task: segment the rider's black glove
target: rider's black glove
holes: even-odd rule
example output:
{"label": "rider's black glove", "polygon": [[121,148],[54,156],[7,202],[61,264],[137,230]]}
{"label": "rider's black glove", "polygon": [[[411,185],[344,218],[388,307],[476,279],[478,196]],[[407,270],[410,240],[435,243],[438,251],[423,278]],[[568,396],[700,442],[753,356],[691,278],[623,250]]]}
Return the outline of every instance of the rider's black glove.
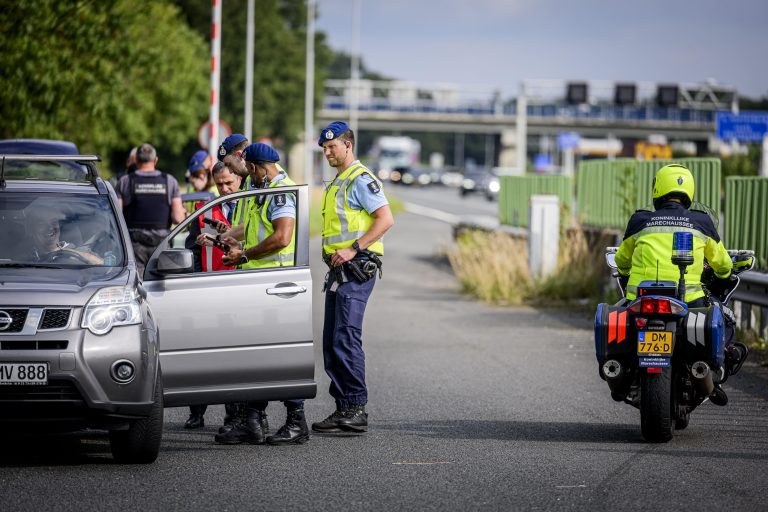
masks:
{"label": "rider's black glove", "polygon": [[618,280],[620,285],[622,289],[626,290],[626,288],[628,284],[629,276],[625,276],[620,274],[618,276]]}
{"label": "rider's black glove", "polygon": [[735,284],[736,280],[732,275],[727,278],[723,279],[714,277],[708,287],[711,294],[723,302],[728,294],[733,288]]}

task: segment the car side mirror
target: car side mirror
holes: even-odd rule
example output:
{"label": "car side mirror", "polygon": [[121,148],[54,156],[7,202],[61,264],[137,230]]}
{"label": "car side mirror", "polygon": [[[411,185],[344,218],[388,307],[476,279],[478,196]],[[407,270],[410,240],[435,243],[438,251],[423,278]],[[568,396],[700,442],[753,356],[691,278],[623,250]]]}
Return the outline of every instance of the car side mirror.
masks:
{"label": "car side mirror", "polygon": [[188,249],[176,248],[163,250],[159,255],[157,261],[157,272],[161,274],[182,274],[194,272],[194,259],[192,251]]}

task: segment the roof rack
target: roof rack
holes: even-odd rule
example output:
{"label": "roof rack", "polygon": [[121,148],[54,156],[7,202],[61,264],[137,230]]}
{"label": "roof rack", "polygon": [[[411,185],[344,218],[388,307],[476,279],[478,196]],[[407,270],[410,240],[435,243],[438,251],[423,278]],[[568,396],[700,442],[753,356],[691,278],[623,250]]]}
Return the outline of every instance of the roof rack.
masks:
{"label": "roof rack", "polygon": [[5,155],[0,155],[2,162],[0,165],[0,188],[5,188],[6,184],[5,179],[5,161],[61,161],[86,162],[90,163],[86,165],[87,173],[84,179],[93,185],[98,186],[96,181],[99,176],[98,171],[95,166],[91,162],[101,161],[100,157],[95,155],[40,155],[18,154],[9,154]]}

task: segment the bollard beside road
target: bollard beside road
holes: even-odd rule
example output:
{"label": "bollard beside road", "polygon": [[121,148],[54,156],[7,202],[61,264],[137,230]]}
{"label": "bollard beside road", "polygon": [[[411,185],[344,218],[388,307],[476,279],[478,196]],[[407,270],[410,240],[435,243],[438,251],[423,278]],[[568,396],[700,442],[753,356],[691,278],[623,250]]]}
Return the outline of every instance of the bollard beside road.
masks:
{"label": "bollard beside road", "polygon": [[560,218],[559,197],[554,195],[532,195],[530,199],[529,230],[529,265],[534,277],[545,277],[556,269],[559,252],[559,238]]}

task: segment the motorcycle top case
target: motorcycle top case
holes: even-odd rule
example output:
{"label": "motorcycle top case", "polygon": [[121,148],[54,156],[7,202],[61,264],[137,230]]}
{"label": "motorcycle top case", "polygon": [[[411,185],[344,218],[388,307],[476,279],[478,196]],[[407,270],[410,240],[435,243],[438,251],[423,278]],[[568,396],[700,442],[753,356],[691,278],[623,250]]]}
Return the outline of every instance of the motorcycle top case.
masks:
{"label": "motorcycle top case", "polygon": [[594,328],[596,357],[599,364],[603,364],[606,360],[634,356],[636,357],[637,347],[635,342],[636,334],[634,327],[630,323],[630,313],[627,308],[619,306],[602,303],[597,306]]}

